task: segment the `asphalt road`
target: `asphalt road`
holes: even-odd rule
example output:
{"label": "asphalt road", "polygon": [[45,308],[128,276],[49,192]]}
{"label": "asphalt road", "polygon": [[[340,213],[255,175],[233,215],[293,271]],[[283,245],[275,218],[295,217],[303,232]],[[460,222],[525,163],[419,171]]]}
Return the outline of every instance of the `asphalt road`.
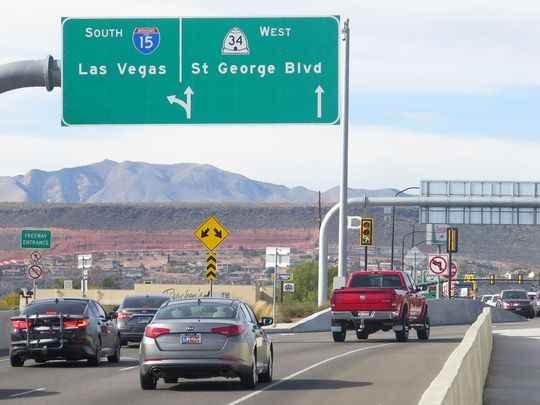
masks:
{"label": "asphalt road", "polygon": [[493,328],[493,351],[484,394],[484,405],[505,405],[509,404],[530,405],[540,405],[540,395],[538,391],[538,383],[540,379],[540,317],[529,321],[509,324],[496,324]]}
{"label": "asphalt road", "polygon": [[0,358],[0,402],[12,404],[52,404],[105,405],[170,404],[174,403],[223,405],[248,404],[302,404],[327,403],[376,405],[415,404],[442,366],[465,332],[466,326],[432,328],[432,338],[427,342],[417,341],[415,332],[410,333],[413,339],[407,343],[394,343],[393,333],[377,333],[361,343],[350,331],[346,343],[333,343],[329,333],[317,333],[286,335],[272,335],[275,352],[275,368],[273,384],[260,384],[256,390],[245,390],[237,380],[216,379],[206,380],[180,380],[178,384],[166,384],[160,380],[157,391],[142,391],[139,386],[138,375],[137,348],[122,349],[122,362],[113,366],[105,361],[100,367],[87,367],[84,362],[55,362],[38,365],[29,360],[23,368],[11,368],[6,358]]}

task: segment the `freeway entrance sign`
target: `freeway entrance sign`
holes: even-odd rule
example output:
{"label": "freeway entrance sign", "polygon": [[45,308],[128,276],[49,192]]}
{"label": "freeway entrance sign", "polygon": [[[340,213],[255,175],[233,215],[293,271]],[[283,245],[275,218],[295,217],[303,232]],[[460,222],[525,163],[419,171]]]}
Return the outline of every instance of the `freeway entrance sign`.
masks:
{"label": "freeway entrance sign", "polygon": [[96,19],[66,18],[62,19],[63,45],[62,88],[63,94],[63,125],[99,124],[155,124],[314,123],[337,124],[339,120],[339,17],[324,17],[262,18],[178,18]]}
{"label": "freeway entrance sign", "polygon": [[21,232],[21,249],[51,249],[51,244],[52,236],[50,230],[30,229],[23,229]]}

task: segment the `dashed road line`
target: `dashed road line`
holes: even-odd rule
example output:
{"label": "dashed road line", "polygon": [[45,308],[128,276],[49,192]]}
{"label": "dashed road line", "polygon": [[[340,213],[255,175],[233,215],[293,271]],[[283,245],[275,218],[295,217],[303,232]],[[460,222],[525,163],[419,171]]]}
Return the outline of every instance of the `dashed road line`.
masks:
{"label": "dashed road line", "polygon": [[257,395],[269,390],[286,382],[300,375],[317,367],[335,360],[360,352],[388,346],[394,345],[392,342],[387,344],[383,344],[367,347],[360,348],[336,355],[326,359],[318,362],[285,377],[261,389],[244,396],[234,401],[227,404],[228,405],[236,405],[241,403]]}
{"label": "dashed road line", "polygon": [[137,366],[133,366],[120,369],[119,371],[129,371],[139,367],[139,365],[135,365]]}
{"label": "dashed road line", "polygon": [[14,398],[30,394],[35,392],[39,392],[47,390],[43,387],[41,387],[35,389],[23,392],[10,395],[9,398]]}

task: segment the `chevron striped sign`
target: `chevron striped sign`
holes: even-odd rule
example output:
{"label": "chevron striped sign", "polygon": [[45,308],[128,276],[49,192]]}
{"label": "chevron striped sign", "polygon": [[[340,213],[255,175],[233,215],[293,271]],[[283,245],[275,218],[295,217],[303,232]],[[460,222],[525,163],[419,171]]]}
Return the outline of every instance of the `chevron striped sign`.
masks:
{"label": "chevron striped sign", "polygon": [[213,281],[217,279],[217,259],[216,254],[217,253],[209,251],[207,255],[207,264],[206,269],[207,267],[206,277],[209,281]]}

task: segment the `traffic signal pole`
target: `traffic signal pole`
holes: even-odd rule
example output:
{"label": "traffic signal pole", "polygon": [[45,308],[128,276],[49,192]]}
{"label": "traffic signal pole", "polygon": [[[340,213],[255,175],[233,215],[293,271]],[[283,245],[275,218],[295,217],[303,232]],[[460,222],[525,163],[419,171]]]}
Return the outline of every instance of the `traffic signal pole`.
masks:
{"label": "traffic signal pole", "polygon": [[348,142],[349,120],[349,64],[350,42],[350,37],[349,20],[347,19],[342,30],[343,40],[345,42],[344,73],[342,123],[343,132],[341,142],[341,171],[340,194],[339,227],[338,273],[338,277],[344,277],[347,270],[347,216],[348,194]]}

